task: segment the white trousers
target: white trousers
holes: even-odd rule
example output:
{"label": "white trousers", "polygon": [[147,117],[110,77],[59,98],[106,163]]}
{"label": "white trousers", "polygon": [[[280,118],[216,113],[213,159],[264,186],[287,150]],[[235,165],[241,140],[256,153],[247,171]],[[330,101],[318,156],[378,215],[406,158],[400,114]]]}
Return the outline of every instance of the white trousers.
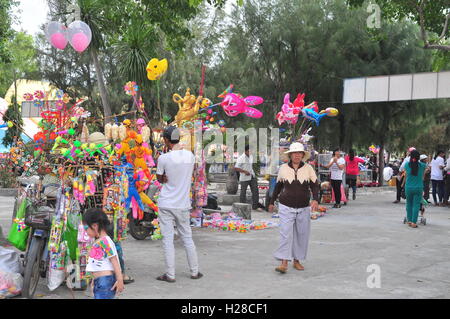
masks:
{"label": "white trousers", "polygon": [[279,217],[280,223],[279,227],[280,233],[280,243],[278,249],[274,252],[274,257],[279,260],[290,260],[295,259],[300,261],[302,260],[306,260],[310,233],[310,226],[311,222],[310,215],[311,209],[308,207],[295,209],[281,204],[279,204]]}
{"label": "white trousers", "polygon": [[164,254],[165,254],[166,268],[166,275],[174,280],[175,276],[175,259],[174,236],[174,226],[176,226],[181,240],[182,240],[186,253],[191,275],[197,275],[199,270],[198,259],[195,245],[192,238],[192,232],[190,224],[190,210],[168,209],[160,208],[158,219],[161,231]]}

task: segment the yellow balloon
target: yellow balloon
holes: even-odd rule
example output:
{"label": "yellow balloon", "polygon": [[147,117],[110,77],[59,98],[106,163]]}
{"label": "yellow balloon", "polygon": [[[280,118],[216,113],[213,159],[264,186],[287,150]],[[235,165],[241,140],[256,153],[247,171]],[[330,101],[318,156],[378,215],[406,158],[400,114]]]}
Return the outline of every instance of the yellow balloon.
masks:
{"label": "yellow balloon", "polygon": [[148,79],[154,81],[154,80],[158,80],[162,75],[166,73],[168,67],[168,63],[167,59],[158,60],[157,58],[153,58],[148,62],[146,70],[147,70],[147,75]]}

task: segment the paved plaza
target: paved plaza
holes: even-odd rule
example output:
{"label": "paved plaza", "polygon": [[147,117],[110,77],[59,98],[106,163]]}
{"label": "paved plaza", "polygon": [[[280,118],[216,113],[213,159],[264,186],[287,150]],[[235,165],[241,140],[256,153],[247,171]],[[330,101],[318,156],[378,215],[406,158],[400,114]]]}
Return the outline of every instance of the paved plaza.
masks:
{"label": "paved plaza", "polygon": [[[199,280],[190,280],[185,255],[180,240],[176,241],[177,257],[177,282],[172,284],[156,281],[155,277],[165,272],[161,241],[137,241],[130,237],[123,244],[127,272],[137,280],[128,286],[119,298],[238,298],[421,298],[450,298],[450,208],[427,207],[427,225],[413,230],[402,223],[405,212],[405,204],[391,204],[396,195],[391,191],[362,194],[341,209],[330,209],[325,217],[313,221],[308,258],[303,273],[290,268],[287,274],[282,275],[273,271],[277,263],[271,256],[279,241],[277,228],[253,231],[247,233],[227,232],[204,228],[194,228],[194,237],[198,250],[201,270],[206,276]],[[13,197],[0,197],[0,224],[5,235],[10,226]],[[70,292],[64,285],[51,293],[42,279],[37,292],[37,298],[73,298]],[[380,288],[368,288],[367,278],[375,273],[367,268],[380,270]],[[270,214],[253,212],[254,219],[271,219]],[[89,298],[86,292],[74,292],[76,299]]]}

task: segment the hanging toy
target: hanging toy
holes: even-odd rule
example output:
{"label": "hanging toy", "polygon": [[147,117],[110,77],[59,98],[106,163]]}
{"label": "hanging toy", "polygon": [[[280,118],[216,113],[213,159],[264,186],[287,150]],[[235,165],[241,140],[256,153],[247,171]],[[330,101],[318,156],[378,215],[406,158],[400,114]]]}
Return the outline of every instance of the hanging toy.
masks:
{"label": "hanging toy", "polygon": [[62,231],[64,224],[63,220],[59,219],[55,216],[53,218],[48,247],[49,251],[55,253],[59,251],[60,240],[61,242]]}
{"label": "hanging toy", "polygon": [[98,174],[98,172],[96,171],[90,170],[86,172],[86,181],[85,196],[91,196],[95,195],[96,189],[95,182],[97,178]]}

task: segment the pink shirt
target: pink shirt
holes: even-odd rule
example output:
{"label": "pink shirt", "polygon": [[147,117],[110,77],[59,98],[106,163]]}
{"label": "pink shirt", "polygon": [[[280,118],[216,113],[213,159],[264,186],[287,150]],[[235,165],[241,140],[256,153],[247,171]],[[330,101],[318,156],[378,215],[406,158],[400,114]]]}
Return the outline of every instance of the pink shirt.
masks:
{"label": "pink shirt", "polygon": [[364,160],[360,158],[355,156],[353,160],[354,161],[350,161],[349,157],[347,154],[345,157],[346,164],[347,162],[346,169],[346,174],[349,175],[358,175],[359,173],[359,168],[358,163],[365,163],[365,161]]}

